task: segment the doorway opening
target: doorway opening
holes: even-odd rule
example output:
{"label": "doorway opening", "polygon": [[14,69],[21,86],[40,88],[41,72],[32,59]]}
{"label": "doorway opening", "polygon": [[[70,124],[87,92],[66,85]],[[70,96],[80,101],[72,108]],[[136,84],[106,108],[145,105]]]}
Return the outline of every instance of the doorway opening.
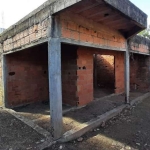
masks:
{"label": "doorway opening", "polygon": [[94,59],[94,72],[93,70],[94,74],[94,98],[99,98],[109,95],[113,93],[115,93],[115,56],[113,55],[107,55],[95,54],[93,55]]}

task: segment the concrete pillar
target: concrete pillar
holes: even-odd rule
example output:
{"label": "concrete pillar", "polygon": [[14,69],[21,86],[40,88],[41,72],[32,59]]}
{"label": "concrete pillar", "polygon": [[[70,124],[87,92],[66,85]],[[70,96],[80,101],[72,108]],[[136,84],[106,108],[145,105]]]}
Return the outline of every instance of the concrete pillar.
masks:
{"label": "concrete pillar", "polygon": [[56,139],[60,138],[62,136],[63,130],[62,112],[62,89],[61,72],[61,46],[60,39],[58,38],[52,38],[49,40],[48,47],[48,62],[49,68],[48,66],[49,74],[49,90],[50,106],[51,124],[51,130],[54,137]]}
{"label": "concrete pillar", "polygon": [[2,80],[3,92],[3,96],[2,100],[3,98],[3,102],[2,106],[4,107],[8,107],[7,100],[7,84],[6,86],[7,72],[6,74],[7,70],[6,61],[6,56],[4,55],[2,55]]}
{"label": "concrete pillar", "polygon": [[48,62],[49,80],[49,89],[50,107],[51,125],[51,132],[55,140],[61,137],[63,133],[63,129],[62,110],[62,88],[61,69],[61,50],[60,31],[60,27],[59,18],[55,17],[57,16],[52,16],[50,19],[51,24],[50,28],[48,46]]}
{"label": "concrete pillar", "polygon": [[93,59],[94,57],[94,88],[97,88],[97,54],[94,54]]}
{"label": "concrete pillar", "polygon": [[127,41],[126,45],[125,60],[125,103],[129,104],[130,102],[130,55],[128,43]]}

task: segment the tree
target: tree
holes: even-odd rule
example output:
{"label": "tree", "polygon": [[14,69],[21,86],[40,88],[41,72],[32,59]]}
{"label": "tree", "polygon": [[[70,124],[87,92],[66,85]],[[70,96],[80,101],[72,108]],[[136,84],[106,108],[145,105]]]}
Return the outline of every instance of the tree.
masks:
{"label": "tree", "polygon": [[144,37],[150,39],[150,26],[149,24],[148,28],[140,32],[139,35]]}

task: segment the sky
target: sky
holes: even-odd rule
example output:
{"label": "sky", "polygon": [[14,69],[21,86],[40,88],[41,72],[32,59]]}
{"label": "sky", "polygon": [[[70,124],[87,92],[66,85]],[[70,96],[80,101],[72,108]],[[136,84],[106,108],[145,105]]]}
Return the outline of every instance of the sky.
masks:
{"label": "sky", "polygon": [[[17,22],[32,11],[45,2],[47,0],[0,0],[0,27],[8,28],[10,26],[16,23]],[[5,19],[2,19],[3,18]]]}
{"label": "sky", "polygon": [[150,0],[129,0],[133,3],[143,11],[148,15],[148,23],[150,26]]}
{"label": "sky", "polygon": [[[0,0],[0,27],[7,28],[12,25],[14,24],[25,16],[32,11],[45,2],[47,0]],[[129,0],[132,2],[141,9],[147,14],[150,16],[150,0]],[[148,24],[150,24],[150,17],[148,20]]]}

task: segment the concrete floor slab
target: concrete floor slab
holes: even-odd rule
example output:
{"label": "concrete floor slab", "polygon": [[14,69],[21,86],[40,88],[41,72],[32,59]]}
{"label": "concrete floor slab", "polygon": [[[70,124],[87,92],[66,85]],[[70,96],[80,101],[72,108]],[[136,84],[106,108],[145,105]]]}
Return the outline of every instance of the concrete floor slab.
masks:
{"label": "concrete floor slab", "polygon": [[[84,107],[78,108],[72,108],[68,106],[63,105],[63,110],[67,112],[63,115],[64,131],[64,132],[68,131],[85,122],[87,122],[91,120],[92,119],[97,118],[97,116],[99,116],[115,108],[124,104],[124,94],[118,95],[114,95],[114,94],[107,97],[101,98],[97,98],[96,100]],[[17,112],[18,113],[31,120],[36,124],[43,128],[49,132],[51,131],[50,128],[50,115],[49,104],[47,103],[35,103],[37,104],[32,104],[27,106],[15,109]],[[136,92],[131,93],[131,100],[132,100],[138,97],[144,93]]]}

